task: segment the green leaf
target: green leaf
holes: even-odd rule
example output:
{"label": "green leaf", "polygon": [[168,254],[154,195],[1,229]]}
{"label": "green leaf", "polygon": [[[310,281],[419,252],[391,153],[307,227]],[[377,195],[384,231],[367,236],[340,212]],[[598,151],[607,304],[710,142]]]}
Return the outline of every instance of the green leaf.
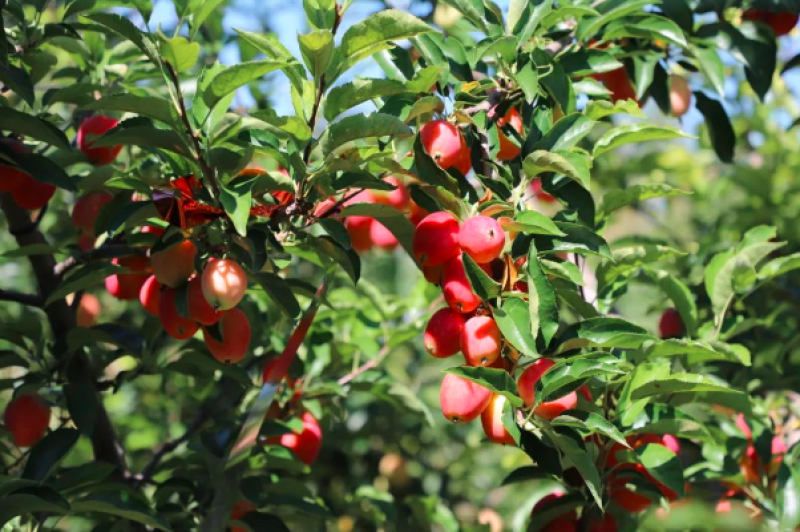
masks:
{"label": "green leaf", "polygon": [[611,7],[607,11],[603,5],[595,6],[602,13],[596,17],[587,17],[581,20],[576,31],[576,36],[579,41],[587,41],[592,37],[597,34],[602,27],[615,20],[636,12],[642,12],[644,6],[652,4],[652,2],[645,0],[629,0],[624,2],[607,2],[606,4]]}
{"label": "green leaf", "polygon": [[6,88],[11,90],[26,102],[29,106],[33,107],[35,100],[34,86],[29,76],[26,71],[16,66],[0,62],[0,81]]}
{"label": "green leaf", "polygon": [[524,47],[540,26],[541,21],[552,11],[553,0],[529,0],[524,2],[519,2],[515,0],[509,8],[508,26],[512,33],[518,36],[520,47]]}
{"label": "green leaf", "polygon": [[303,0],[303,5],[309,25],[314,29],[319,30],[331,30],[335,24],[337,4],[335,0]]}
{"label": "green leaf", "polygon": [[675,128],[645,124],[627,124],[619,126],[613,128],[602,135],[595,145],[593,155],[596,157],[621,146],[633,143],[656,140],[663,140],[675,138],[683,138],[691,136]]}
{"label": "green leaf", "polygon": [[155,59],[158,55],[155,47],[152,41],[145,35],[127,18],[121,15],[115,13],[95,12],[84,16],[83,17],[102,25],[135,44],[141,51],[151,59]]}
{"label": "green leaf", "polygon": [[520,407],[524,404],[522,400],[518,395],[516,383],[510,375],[505,370],[492,368],[463,366],[449,368],[444,372],[453,374],[465,379],[476,383],[491,391],[496,394],[502,395],[507,398],[510,404],[516,407]]}
{"label": "green leaf", "polygon": [[745,347],[737,344],[726,344],[719,342],[693,341],[670,339],[643,345],[643,350],[646,357],[651,358],[680,355],[685,356],[689,365],[701,364],[710,361],[724,361],[738,363],[747,366],[751,366],[751,354]]}
{"label": "green leaf", "polygon": [[687,373],[677,373],[649,381],[633,389],[631,395],[632,400],[667,394],[672,394],[690,392],[694,393],[707,392],[738,394],[744,393],[731,387],[730,384],[718,381],[702,375]]}
{"label": "green leaf", "polygon": [[626,37],[646,38],[651,40],[662,39],[683,48],[689,47],[683,32],[677,24],[669,19],[649,13],[646,16],[637,20],[625,19],[619,20],[607,27],[603,35],[604,40],[609,40]]}
{"label": "green leaf", "polygon": [[196,64],[199,57],[200,49],[200,44],[195,42],[191,42],[184,37],[179,36],[172,38],[162,38],[161,43],[161,52],[164,60],[170,64],[179,73],[184,72],[190,69]]}
{"label": "green leaf", "polygon": [[537,234],[559,236],[566,236],[555,224],[551,218],[537,211],[531,210],[527,210],[518,212],[513,221],[504,223],[504,229],[533,234]]}
{"label": "green leaf", "polygon": [[295,318],[300,314],[301,308],[289,284],[281,277],[275,274],[267,272],[260,272],[253,275],[253,276],[269,295],[289,317]]}
{"label": "green leaf", "polygon": [[253,180],[238,179],[226,185],[222,184],[219,198],[223,208],[233,223],[235,229],[241,236],[246,236],[247,230],[247,224],[250,214],[252,195]]}
{"label": "green leaf", "polygon": [[532,151],[539,150],[551,151],[564,150],[568,150],[574,146],[590,132],[596,123],[580,113],[574,113],[563,117],[555,123],[551,129],[537,142],[532,146]]}
{"label": "green leaf", "polygon": [[391,42],[410,38],[434,30],[421,20],[408,13],[394,9],[387,9],[376,13],[359,22],[352,25],[344,34],[340,45],[337,50],[341,58],[335,70],[334,79],[362,60],[380,51],[392,47]]}
{"label": "green leaf", "polygon": [[684,282],[678,279],[670,273],[645,267],[644,272],[660,287],[673,303],[678,311],[689,335],[692,336],[696,333],[698,321],[698,310],[690,289]]}
{"label": "green leaf", "polygon": [[570,437],[559,434],[553,434],[552,436],[556,445],[578,471],[586,484],[594,500],[598,506],[602,507],[602,486],[600,476],[594,462],[586,451]]}
{"label": "green leaf", "polygon": [[527,62],[521,69],[513,73],[514,78],[524,93],[526,102],[532,103],[537,96],[542,92],[540,85],[538,70],[536,65],[531,62]]}
{"label": "green leaf", "polygon": [[315,79],[319,79],[325,72],[330,65],[333,57],[334,48],[333,35],[329,30],[318,30],[305,35],[299,35],[298,40],[303,58],[307,68]]}
{"label": "green leaf", "polygon": [[493,316],[504,338],[514,346],[522,355],[533,357],[537,356],[536,342],[532,332],[530,313],[527,302],[519,298],[511,297],[503,300],[502,305],[494,310]]}
{"label": "green leaf", "polygon": [[628,99],[613,103],[606,100],[593,100],[589,102],[584,110],[584,115],[591,120],[598,120],[602,118],[616,114],[627,114],[637,118],[645,118],[646,116],[639,106],[635,101]]}
{"label": "green leaf", "polygon": [[485,301],[498,297],[501,291],[501,286],[488,275],[481,268],[467,253],[462,255],[463,259],[463,267],[472,289],[478,297]]}
{"label": "green leaf", "polygon": [[558,328],[559,318],[555,292],[552,286],[543,271],[539,262],[535,245],[531,242],[530,248],[528,253],[527,266],[529,294],[529,308],[531,332],[534,339],[538,337],[540,328],[544,345],[548,347]]}
{"label": "green leaf", "polygon": [[702,92],[696,91],[694,93],[697,109],[703,114],[708,132],[710,142],[719,159],[723,162],[729,163],[733,162],[736,140],[736,136],[730,118],[722,105],[719,101],[709,98]]}
{"label": "green leaf", "polygon": [[[42,486],[20,488],[11,493],[5,494],[0,498],[0,527],[8,529],[7,523],[18,516],[35,514],[44,512],[48,514],[61,515],[70,513],[70,504],[60,494],[49,487]],[[8,530],[19,529],[15,527]]]}
{"label": "green leaf", "polygon": [[682,463],[678,456],[664,445],[656,444],[647,444],[636,449],[640,461],[645,467],[648,473],[657,481],[671,490],[680,497],[684,494],[684,479]]}
{"label": "green leaf", "polygon": [[411,255],[413,254],[412,243],[414,227],[402,212],[388,205],[373,203],[360,203],[347,206],[341,213],[341,217],[352,216],[365,216],[373,218],[386,227],[395,237],[403,248]]}
{"label": "green leaf", "polygon": [[77,442],[79,437],[79,431],[74,429],[62,428],[50,433],[33,447],[22,474],[22,478],[37,481],[43,481],[50,476]]}
{"label": "green leaf", "polygon": [[3,130],[10,131],[22,135],[30,137],[67,151],[71,150],[70,143],[63,132],[49,122],[32,115],[18,111],[8,107],[0,107],[0,123]]}
{"label": "green leaf", "polygon": [[625,206],[644,201],[649,199],[663,197],[672,197],[678,195],[690,195],[691,193],[677,189],[665,184],[636,184],[627,186],[625,189],[617,189],[611,190],[605,193],[601,201],[598,211],[597,219],[602,220],[611,213]]}
{"label": "green leaf", "polygon": [[561,343],[558,348],[559,353],[565,351],[590,347],[623,348],[627,349],[638,348],[646,341],[655,339],[647,330],[622,319],[599,317],[585,320],[569,327],[563,332],[560,339]]}
{"label": "green leaf", "polygon": [[[569,76],[580,77],[588,76],[593,74],[612,71],[623,67],[623,64],[607,51],[595,48],[581,48],[572,51],[561,56],[560,60],[563,67]],[[592,120],[599,118],[591,116],[585,113]],[[634,104],[638,111],[638,106]]]}
{"label": "green leaf", "polygon": [[359,79],[334,87],[325,98],[324,116],[330,122],[340,114],[362,103],[378,98],[383,98],[394,95],[407,93],[407,89],[402,82],[386,79]]}
{"label": "green leaf", "polygon": [[454,7],[468,20],[474,24],[477,29],[486,32],[487,30],[486,21],[484,17],[485,9],[482,0],[445,0],[446,3]]}
{"label": "green leaf", "polygon": [[225,68],[214,76],[202,94],[203,100],[209,109],[213,109],[226,96],[242,86],[259,79],[265,75],[277,69],[289,67],[286,63],[272,60],[259,60],[240,63]]}
{"label": "green leaf", "polygon": [[800,526],[800,493],[800,463],[796,460],[788,462],[784,459],[779,468],[777,478],[777,490],[776,497],[778,505],[778,515],[780,519],[780,530],[795,530],[797,526]]}
{"label": "green leaf", "polygon": [[171,529],[166,519],[155,512],[140,500],[123,491],[123,492],[94,493],[83,498],[76,498],[72,504],[72,513],[77,515],[92,512],[116,516],[149,526],[160,530],[169,532]]}
{"label": "green leaf", "polygon": [[698,46],[692,48],[700,68],[708,79],[721,98],[725,96],[724,88],[725,76],[723,63],[716,47],[702,47]]}
{"label": "green leaf", "polygon": [[800,253],[797,253],[777,258],[766,263],[759,269],[758,274],[759,279],[764,280],[770,279],[781,276],[791,271],[800,269]]}
{"label": "green leaf", "polygon": [[87,379],[80,379],[70,382],[65,386],[64,391],[70,416],[75,424],[82,434],[89,436],[93,434],[95,421],[99,405],[97,392],[92,382]]}
{"label": "green leaf", "polygon": [[527,175],[531,177],[544,172],[554,172],[558,174],[562,174],[574,180],[588,190],[590,186],[589,179],[589,169],[585,160],[585,157],[578,153],[562,151],[558,152],[552,152],[541,150],[536,150],[529,154],[525,159],[523,167]]}
{"label": "green leaf", "polygon": [[138,114],[138,115],[155,119],[172,126],[177,127],[179,123],[177,113],[172,102],[161,97],[149,96],[139,96],[131,94],[118,94],[106,96],[81,107],[88,110],[105,110],[129,112]]}
{"label": "green leaf", "polygon": [[654,380],[670,376],[670,365],[668,362],[660,361],[658,362],[645,362],[637,364],[634,368],[630,378],[625,384],[622,391],[617,408],[617,413],[623,426],[629,426],[633,424],[642,412],[649,401],[649,398],[637,400],[632,400],[632,391]]}
{"label": "green leaf", "polygon": [[142,147],[163,149],[186,157],[190,157],[191,151],[183,138],[172,130],[155,128],[150,126],[134,126],[130,127],[117,127],[94,141],[93,147],[109,147],[117,145],[132,145]]}
{"label": "green leaf", "polygon": [[553,244],[552,253],[567,252],[594,255],[613,260],[613,256],[607,243],[596,233],[582,225],[570,222],[555,222],[556,226],[566,235],[552,237]]}
{"label": "green leaf", "polygon": [[26,171],[38,181],[44,182],[69,191],[78,191],[78,179],[66,173],[62,165],[45,156],[32,152],[23,154],[15,154],[14,157],[22,169]]}
{"label": "green leaf", "polygon": [[305,78],[305,72],[302,66],[297,62],[295,58],[280,42],[275,35],[267,34],[261,34],[239,30],[235,30],[242,38],[262,52],[270,58],[278,61],[283,64],[282,69],[289,79],[292,85],[298,92],[302,92],[303,88],[303,81]]}
{"label": "green leaf", "polygon": [[625,438],[613,424],[597,413],[592,412],[587,415],[585,421],[568,415],[561,415],[552,421],[552,426],[565,426],[588,430],[590,434],[599,433],[617,442],[626,447],[630,448]]}
{"label": "green leaf", "polygon": [[373,113],[369,115],[359,114],[345,117],[327,128],[320,140],[323,153],[326,157],[343,145],[349,142],[366,138],[385,137],[408,138],[414,135],[410,127],[394,116],[380,113]]}
{"label": "green leaf", "polygon": [[226,0],[203,0],[192,10],[191,23],[190,39],[194,40],[198,32],[208,17],[215,13]]}

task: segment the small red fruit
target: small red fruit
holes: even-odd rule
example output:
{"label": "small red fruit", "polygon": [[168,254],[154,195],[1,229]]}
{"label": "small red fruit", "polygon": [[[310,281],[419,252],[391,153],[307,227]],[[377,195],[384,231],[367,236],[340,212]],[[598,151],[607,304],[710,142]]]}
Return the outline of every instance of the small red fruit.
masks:
{"label": "small red fruit", "polygon": [[293,452],[300,461],[307,465],[311,465],[317,459],[322,443],[322,433],[318,422],[314,416],[309,412],[304,412],[301,417],[303,424],[303,428],[301,432],[297,433],[293,432],[281,435],[279,439],[280,444]]}
{"label": "small red fruit", "polygon": [[455,163],[454,168],[460,172],[465,177],[472,169],[471,154],[466,142],[462,136],[461,141],[461,153],[458,162]]}
{"label": "small red fruit", "polygon": [[378,203],[389,205],[401,211],[404,211],[409,208],[410,200],[410,194],[404,183],[394,177],[388,177],[382,180],[396,187],[396,189],[389,192],[375,191],[374,196],[375,201]]}
{"label": "small red fruit", "polygon": [[166,286],[161,293],[159,303],[159,315],[163,327],[168,334],[174,338],[180,340],[184,340],[193,336],[199,328],[199,324],[192,320],[179,315],[175,302],[177,294],[177,290]]}
{"label": "small red fruit", "polygon": [[55,193],[56,187],[48,183],[41,182],[34,179],[30,179],[11,193],[13,201],[21,208],[29,210],[37,210],[43,207],[48,203]]}
{"label": "small red fruit", "polygon": [[679,312],[675,308],[670,308],[665,310],[660,319],[659,324],[659,334],[661,339],[675,338],[683,336],[685,329]]}
{"label": "small red fruit", "polygon": [[433,266],[422,266],[422,270],[424,278],[430,283],[438,286],[441,282],[442,275],[444,267],[443,265],[437,265]]}
{"label": "small red fruit", "polygon": [[153,272],[160,283],[171,288],[175,288],[181,285],[191,277],[195,270],[195,260],[197,253],[197,249],[193,241],[189,240],[185,240],[177,244],[152,254],[151,259]]}
{"label": "small red fruit", "polygon": [[442,412],[447,419],[455,423],[464,423],[476,419],[486,409],[492,396],[491,391],[475,383],[452,374],[446,374],[442,382],[440,390],[440,403]]}
{"label": "small red fruit", "polygon": [[646,476],[646,469],[640,464],[634,464],[630,463],[621,465],[617,471],[610,476],[609,485],[609,492],[612,499],[616,502],[619,507],[628,512],[633,513],[637,513],[645,510],[650,507],[653,501],[645,495],[632,490],[627,487],[629,477],[626,477],[625,471],[634,471]]}
{"label": "small red fruit", "polygon": [[[555,365],[554,361],[549,359],[539,358],[523,372],[518,381],[518,391],[520,396],[528,407],[535,404],[536,400],[535,393],[535,385],[542,377],[545,372]],[[564,412],[573,408],[577,405],[577,394],[573,391],[562,397],[552,401],[539,403],[534,412],[541,417],[548,419],[553,419]]]}
{"label": "small red fruit", "polygon": [[[257,509],[257,507],[252,503],[244,499],[240,499],[235,502],[232,508],[230,518],[232,520],[238,520]],[[229,532],[248,532],[248,531],[240,527],[232,527]]]}
{"label": "small red fruit", "polygon": [[505,233],[497,220],[487,216],[478,215],[467,219],[461,227],[458,236],[458,241],[461,249],[471,257],[476,263],[483,264],[488,263],[500,257],[506,242]]}
{"label": "small red fruit", "polygon": [[247,275],[243,268],[235,261],[227,259],[213,260],[207,264],[202,275],[202,291],[207,302],[214,308],[221,310],[228,310],[237,306],[243,298],[247,289]]}
{"label": "small red fruit", "polygon": [[503,412],[507,399],[504,395],[495,394],[491,398],[488,405],[482,413],[481,418],[482,426],[487,437],[491,441],[495,443],[512,445],[516,444],[513,438],[503,424],[502,420]]}
{"label": "small red fruit", "polygon": [[243,359],[247,353],[251,339],[251,329],[249,321],[245,313],[240,308],[234,308],[225,313],[220,319],[218,327],[223,341],[219,341],[212,336],[204,326],[203,333],[205,343],[214,358],[223,363],[237,363]]}
{"label": "small red fruit", "polygon": [[97,297],[91,294],[84,294],[81,298],[76,314],[76,321],[78,326],[85,327],[92,327],[97,323],[101,310],[101,306]]}
{"label": "small red fruit", "polygon": [[214,309],[208,302],[203,294],[202,283],[202,277],[196,276],[189,281],[187,289],[188,293],[189,317],[202,325],[213,325],[218,322],[222,315],[222,313]]}
{"label": "small red fruit", "polygon": [[154,275],[150,275],[141,287],[139,294],[139,298],[140,302],[147,312],[155,316],[159,316],[159,308],[162,285],[157,280]]}
{"label": "small red fruit", "polygon": [[459,222],[451,213],[444,211],[438,211],[427,216],[417,225],[414,233],[412,246],[414,255],[419,265],[423,267],[441,265],[461,252],[458,244]]}
{"label": "small red fruit", "polygon": [[118,299],[123,300],[130,300],[135,299],[139,296],[141,288],[150,275],[146,271],[148,268],[148,261],[146,257],[138,256],[131,256],[112,259],[112,264],[118,265],[127,269],[143,273],[125,273],[113,274],[105,279],[105,287],[109,294]]}
{"label": "small red fruit", "polygon": [[[519,135],[523,135],[523,127],[522,118],[515,107],[509,108],[504,117],[497,119],[499,146],[500,148],[496,157],[502,161],[508,161],[514,159],[519,156],[521,152],[521,148],[512,141],[501,129],[509,124]],[[490,111],[490,118],[493,113]]]}
{"label": "small red fruit", "polygon": [[675,117],[681,117],[689,110],[692,98],[692,92],[685,78],[675,75],[669,76],[669,96],[672,112]]}
{"label": "small red fruit", "polygon": [[441,168],[445,170],[458,163],[462,152],[462,137],[457,127],[450,123],[444,120],[434,120],[423,125],[420,129],[419,133],[421,142],[426,151],[437,163]]}
{"label": "small red fruit", "polygon": [[73,224],[77,227],[91,234],[94,234],[94,226],[96,219],[103,207],[113,199],[112,195],[106,192],[91,192],[80,197],[76,202],[73,208],[72,215]]}
{"label": "small red fruit", "polygon": [[450,259],[445,265],[442,274],[442,289],[445,300],[451,308],[462,313],[469,313],[475,310],[480,304],[481,300],[473,291],[465,272],[461,254]]}
{"label": "small red fruit", "polygon": [[77,144],[79,149],[93,165],[100,166],[112,163],[122,149],[121,145],[106,147],[102,147],[94,148],[95,137],[101,136],[118,125],[119,121],[113,118],[102,115],[93,115],[82,122],[77,131]]}
{"label": "small red fruit", "polygon": [[499,358],[501,350],[502,338],[500,331],[495,321],[490,316],[474,316],[466,321],[461,334],[461,347],[468,364],[472,366],[486,366],[491,364]]}
{"label": "small red fruit", "polygon": [[4,424],[11,434],[15,445],[19,447],[31,447],[41,440],[45,434],[49,425],[51,411],[49,405],[39,396],[35,394],[24,394],[16,397],[7,405],[4,414]]}
{"label": "small red fruit", "polygon": [[[0,192],[12,192],[31,181],[32,177],[26,172],[17,167],[4,164],[0,164]],[[0,143],[16,153],[23,154],[29,152],[22,142],[13,139],[5,138],[0,138]]]}
{"label": "small red fruit", "polygon": [[364,253],[370,251],[374,245],[372,239],[372,227],[376,221],[372,218],[364,216],[348,216],[345,221],[345,226],[350,237],[352,249],[359,253]]}
{"label": "small red fruit", "polygon": [[386,251],[392,251],[398,247],[399,243],[393,233],[385,226],[376,220],[373,220],[370,226],[370,239],[374,245]]}
{"label": "small red fruit", "polygon": [[427,351],[433,356],[437,358],[445,358],[453,355],[457,353],[461,350],[461,335],[464,328],[465,321],[461,314],[449,308],[442,308],[433,314],[427,325],[424,335],[424,344]]}

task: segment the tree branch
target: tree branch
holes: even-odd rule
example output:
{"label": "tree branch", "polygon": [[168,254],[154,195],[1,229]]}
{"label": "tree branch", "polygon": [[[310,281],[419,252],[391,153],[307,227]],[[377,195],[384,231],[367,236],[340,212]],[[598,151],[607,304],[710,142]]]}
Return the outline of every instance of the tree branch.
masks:
{"label": "tree branch", "polygon": [[[53,353],[56,358],[65,361],[64,372],[68,381],[83,384],[88,380],[94,385],[96,380],[94,370],[85,352],[81,349],[71,352],[68,348],[66,339],[69,332],[76,327],[76,318],[74,312],[63,298],[44,308],[54,339]],[[97,401],[98,406],[91,440],[95,459],[112,464],[116,469],[116,476],[124,478],[126,470],[124,451],[117,441],[113,426],[98,394]],[[18,232],[30,223],[29,212],[16,205],[9,193],[1,193],[0,198],[0,208],[7,219],[9,231],[15,234],[17,244],[21,247],[33,245],[47,245],[47,241],[38,229],[27,232]],[[56,263],[53,255],[32,255],[28,257],[42,297],[46,299],[59,285],[60,280],[55,271]]]}
{"label": "tree branch", "polygon": [[53,271],[57,277],[61,277],[73,268],[81,264],[95,260],[112,258],[127,255],[143,255],[146,253],[144,249],[133,248],[126,244],[110,243],[106,242],[101,246],[97,248],[83,252],[75,256],[71,256],[64,260],[55,264]]}
{"label": "tree branch", "polygon": [[37,307],[41,307],[43,303],[42,299],[39,295],[22,293],[14,291],[0,289],[0,300],[5,301],[9,301],[18,303],[29,306]]}

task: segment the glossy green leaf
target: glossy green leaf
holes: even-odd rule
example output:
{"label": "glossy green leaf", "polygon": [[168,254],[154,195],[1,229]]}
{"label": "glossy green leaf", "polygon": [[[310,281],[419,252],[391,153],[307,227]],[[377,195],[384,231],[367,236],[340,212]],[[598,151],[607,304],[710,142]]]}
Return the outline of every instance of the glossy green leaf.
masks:
{"label": "glossy green leaf", "polygon": [[495,309],[493,316],[504,338],[514,346],[521,354],[534,358],[537,354],[535,338],[532,333],[530,313],[527,302],[519,298],[510,297],[502,301],[501,306]]}
{"label": "glossy green leaf", "polygon": [[333,56],[334,48],[333,35],[330,31],[324,30],[318,30],[308,34],[298,36],[298,40],[303,58],[307,68],[315,79],[319,79],[325,72],[331,63]]}
{"label": "glossy green leaf", "polygon": [[356,140],[371,138],[389,137],[398,138],[407,138],[413,136],[413,131],[399,119],[390,115],[379,113],[373,113],[369,115],[359,114],[345,117],[328,127],[320,139],[320,143],[324,155],[327,156],[343,145]]}
{"label": "glossy green leaf", "polygon": [[362,103],[375,99],[405,93],[407,89],[403,83],[387,79],[359,79],[334,87],[330,91],[325,99],[324,110],[324,115],[327,120],[331,121],[342,113]]}
{"label": "glossy green leaf", "polygon": [[694,92],[697,109],[703,114],[709,137],[712,146],[715,152],[721,161],[729,163],[733,162],[736,140],[736,136],[731,122],[729,116],[720,102],[707,97],[703,92]]}
{"label": "glossy green leaf", "polygon": [[171,65],[179,73],[184,72],[192,68],[197,62],[200,52],[200,44],[195,42],[191,42],[184,37],[178,36],[171,38],[162,38],[161,45],[161,51],[163,60]]}
{"label": "glossy green leaf", "polygon": [[0,120],[3,130],[10,131],[15,133],[33,138],[61,149],[67,150],[71,149],[70,144],[63,132],[51,123],[32,115],[6,107],[0,107]]}
{"label": "glossy green leaf", "polygon": [[536,247],[531,243],[527,258],[527,265],[529,296],[529,308],[531,332],[534,339],[538,338],[541,329],[543,344],[548,347],[558,328],[558,309],[554,290],[539,264]]}
{"label": "glossy green leaf", "polygon": [[501,286],[488,275],[467,253],[462,255],[463,261],[463,265],[467,278],[474,293],[484,301],[498,297],[501,291]]}
{"label": "glossy green leaf", "polygon": [[253,277],[288,316],[295,318],[300,314],[301,308],[294,294],[290,285],[281,277],[273,273],[265,272],[260,272],[253,275]]}
{"label": "glossy green leaf", "polygon": [[237,89],[249,83],[257,80],[277,69],[289,67],[286,63],[272,60],[259,60],[236,64],[225,68],[216,74],[202,93],[203,100],[209,109],[213,109],[223,98]]}
{"label": "glossy green leaf", "polygon": [[601,220],[613,212],[623,207],[644,201],[654,198],[667,197],[671,197],[679,195],[688,195],[692,193],[686,192],[665,184],[635,184],[622,189],[617,189],[606,192],[603,196],[598,209],[598,219]]}
{"label": "glossy green leaf", "polygon": [[449,368],[445,371],[476,383],[488,389],[494,393],[502,395],[507,398],[510,404],[516,407],[521,407],[523,403],[522,399],[518,396],[516,383],[506,370],[483,367],[476,367],[465,366]]}
{"label": "glossy green leaf", "polygon": [[593,155],[596,157],[624,145],[646,141],[661,140],[689,137],[689,135],[678,129],[648,124],[628,124],[615,127],[603,134],[595,144]]}
{"label": "glossy green leaf", "polygon": [[168,125],[177,126],[179,122],[177,112],[173,104],[168,100],[160,97],[150,96],[140,96],[132,94],[116,94],[106,96],[87,105],[81,106],[85,109],[90,110],[104,110],[128,112],[135,113],[141,116],[152,118],[160,121]]}
{"label": "glossy green leaf", "polygon": [[42,481],[46,479],[51,475],[73,447],[78,440],[79,434],[78,430],[65,428],[61,428],[47,435],[33,447],[22,474],[22,478],[31,480]]}

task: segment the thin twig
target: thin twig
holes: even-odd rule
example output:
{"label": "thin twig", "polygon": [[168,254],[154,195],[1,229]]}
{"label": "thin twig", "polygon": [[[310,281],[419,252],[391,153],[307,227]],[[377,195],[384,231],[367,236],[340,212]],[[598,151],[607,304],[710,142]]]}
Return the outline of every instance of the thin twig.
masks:
{"label": "thin twig", "polygon": [[35,307],[41,307],[43,303],[42,298],[36,294],[30,294],[7,290],[0,289],[0,300],[5,301],[9,301]]}
{"label": "thin twig", "polygon": [[376,357],[371,359],[341,378],[336,382],[340,385],[345,385],[367,371],[378,366],[388,354],[390,350],[389,345],[385,344],[381,349]]}
{"label": "thin twig", "polygon": [[165,61],[165,65],[176,91],[179,108],[180,116],[186,130],[187,135],[191,138],[195,151],[195,159],[213,190],[217,199],[221,193],[221,185],[216,174],[213,169],[204,158],[198,135],[193,129],[188,118],[188,113],[186,109],[178,75],[175,69],[169,62]]}
{"label": "thin twig", "polygon": [[129,255],[143,255],[147,252],[144,249],[134,248],[126,244],[109,243],[105,243],[98,248],[83,252],[77,255],[71,256],[55,265],[53,271],[56,276],[61,277],[73,268],[81,264],[100,259],[112,258]]}

